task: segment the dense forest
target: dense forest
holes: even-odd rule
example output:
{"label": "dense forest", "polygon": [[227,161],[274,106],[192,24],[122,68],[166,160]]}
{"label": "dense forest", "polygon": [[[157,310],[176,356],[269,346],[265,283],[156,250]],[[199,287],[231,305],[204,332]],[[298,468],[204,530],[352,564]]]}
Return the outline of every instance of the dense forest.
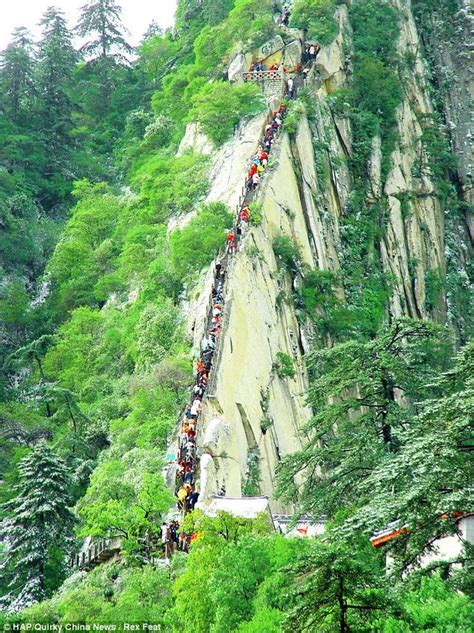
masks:
{"label": "dense forest", "polygon": [[[301,426],[300,450],[282,455],[275,473],[275,500],[299,516],[325,520],[325,532],[316,538],[289,538],[274,532],[262,516],[252,521],[224,513],[212,518],[200,509],[185,515],[186,530],[200,534],[187,553],[176,552],[168,566],[154,566],[144,540],[161,535],[161,524],[176,500],[163,475],[166,451],[176,435],[176,419],[188,402],[196,354],[185,316],[233,221],[233,211],[225,202],[207,200],[213,156],[227,143],[237,142],[236,127],[264,114],[268,107],[257,83],[227,81],[227,71],[237,52],[255,51],[281,32],[275,17],[283,7],[272,0],[179,0],[174,28],[164,32],[153,22],[136,50],[129,45],[118,1],[88,0],[74,29],[60,10],[50,6],[41,18],[42,38],[35,42],[24,27],[15,30],[0,62],[0,624],[47,623],[151,624],[182,633],[276,633],[280,631],[460,632],[472,630],[472,546],[466,539],[457,560],[421,561],[439,538],[459,534],[458,517],[472,510],[472,425],[474,409],[474,348],[472,342],[471,254],[467,236],[468,198],[444,106],[450,83],[439,71],[436,45],[459,34],[463,3],[459,0],[293,0],[289,27],[328,50],[340,31],[335,14],[342,7],[349,17],[351,45],[343,45],[350,69],[348,85],[328,90],[329,116],[352,127],[352,149],[344,159],[351,176],[351,190],[340,218],[339,270],[310,267],[297,243],[285,234],[272,239],[281,303],[290,305],[309,341],[304,361],[309,383],[304,397],[312,417]],[[403,219],[408,222],[419,198],[434,197],[443,217],[446,266],[423,271],[424,305],[418,312],[392,309],[398,281],[384,269],[381,245],[389,225],[387,199],[370,197],[374,138],[380,141],[380,180],[386,184],[400,136],[396,119],[408,90],[405,78],[417,68],[414,52],[397,44],[406,5],[415,17],[433,113],[421,116],[420,158],[412,177],[433,183],[430,190],[398,195]],[[121,536],[121,557],[91,571],[78,571],[69,564],[86,536]],[[309,81],[289,103],[283,131],[295,148],[302,118],[317,127],[320,111]],[[334,162],[325,143],[312,139],[318,178],[329,187]],[[212,153],[178,149],[189,123],[196,123],[213,148]],[[295,376],[295,360],[279,351],[271,379],[289,381]],[[378,550],[369,536],[396,520],[400,535]],[[258,471],[249,470],[243,495],[261,494]],[[420,262],[413,256],[407,263],[416,292]],[[256,205],[250,229],[261,230],[263,210]],[[259,252],[245,251],[258,266]],[[264,416],[263,435],[274,423]]]}

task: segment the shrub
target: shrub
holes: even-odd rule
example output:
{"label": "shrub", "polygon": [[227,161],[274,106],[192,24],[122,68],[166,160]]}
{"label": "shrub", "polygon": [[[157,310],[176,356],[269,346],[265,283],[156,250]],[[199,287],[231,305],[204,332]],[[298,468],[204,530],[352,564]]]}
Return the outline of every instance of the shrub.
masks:
{"label": "shrub", "polygon": [[300,259],[298,250],[295,244],[286,236],[279,236],[274,239],[272,244],[274,253],[281,266],[291,274],[295,276],[298,272]]}
{"label": "shrub", "polygon": [[401,100],[402,94],[400,83],[396,74],[393,70],[389,68],[380,60],[371,58],[367,58],[360,64],[355,73],[354,78],[354,83],[356,90],[357,103],[359,107],[378,116],[392,124],[394,119],[395,110]]}
{"label": "shrub", "polygon": [[221,65],[222,60],[230,45],[231,41],[226,32],[221,25],[212,27],[207,26],[201,31],[194,43],[195,63],[199,70],[211,74],[215,75]]}
{"label": "shrub", "polygon": [[334,114],[339,117],[347,117],[351,115],[354,101],[354,94],[352,89],[345,87],[343,87],[336,90],[327,96],[327,101],[333,113]]}
{"label": "shrub", "polygon": [[296,134],[301,117],[305,114],[305,108],[303,103],[299,100],[297,101],[290,101],[288,108],[288,112],[285,121],[285,130],[290,136],[294,136]]}
{"label": "shrub", "polygon": [[293,378],[295,376],[294,361],[288,354],[278,351],[276,355],[277,359],[273,365],[273,370],[280,379],[287,377]]}
{"label": "shrub", "polygon": [[397,46],[399,36],[398,11],[384,1],[376,0],[361,0],[350,7],[350,17],[354,33],[354,55],[353,112],[354,146],[353,162],[358,172],[365,180],[368,155],[372,137],[379,133],[382,138],[382,179],[387,176],[390,163],[390,157],[396,137],[395,112],[402,99],[402,91],[399,78],[395,70],[399,57]]}
{"label": "shrub", "polygon": [[253,202],[251,206],[250,217],[250,224],[254,226],[261,226],[263,219],[263,207],[261,203]]}
{"label": "shrub", "polygon": [[158,115],[146,128],[144,132],[144,137],[147,143],[147,148],[152,149],[157,149],[166,145],[170,142],[174,128],[173,120],[163,115]]}
{"label": "shrub", "polygon": [[273,11],[273,4],[271,0],[259,0],[259,3],[254,0],[236,0],[234,8],[229,15],[228,28],[228,32],[233,39],[240,39],[244,44],[246,50],[251,50],[260,46],[272,38],[276,31],[276,27],[272,17]]}
{"label": "shrub", "polygon": [[317,308],[321,308],[326,310],[336,305],[339,301],[335,293],[334,288],[340,284],[335,274],[331,271],[311,270],[306,273],[302,286],[298,291],[299,302],[308,315],[313,316]]}
{"label": "shrub", "polygon": [[258,496],[261,492],[260,485],[261,481],[260,462],[260,452],[257,446],[253,449],[249,449],[247,459],[247,465],[246,476],[243,482],[242,489],[242,496]]}
{"label": "shrub", "polygon": [[227,140],[232,134],[241,117],[247,115],[253,115],[265,109],[265,103],[262,94],[257,86],[249,83],[236,85],[221,81],[207,84],[192,98],[192,108],[189,115],[189,121],[198,121],[201,125],[203,130],[216,144],[220,144]]}
{"label": "shrub", "polygon": [[204,196],[208,188],[208,182],[206,178],[207,160],[201,154],[187,153],[176,158],[172,158],[164,154],[151,154],[135,173],[133,180],[134,184],[139,186],[142,199],[148,204],[153,220],[166,221],[171,214],[185,213],[191,210],[195,203]]}
{"label": "shrub", "polygon": [[170,238],[171,258],[176,277],[182,281],[187,280],[192,275],[210,263],[225,242],[225,229],[232,227],[233,215],[223,203],[216,202],[204,206],[198,213],[183,229],[179,229],[173,232]]}
{"label": "shrub", "polygon": [[173,304],[171,300],[167,298],[148,305],[141,312],[139,320],[137,324],[136,333],[137,340],[136,344],[137,356],[136,361],[140,367],[144,367],[164,360],[171,352],[175,343],[180,340],[180,317],[178,308]]}
{"label": "shrub", "polygon": [[299,28],[307,32],[309,38],[318,40],[321,44],[325,45],[332,42],[338,32],[338,25],[334,18],[335,4],[334,0],[296,0],[293,5],[290,24],[293,27]]}
{"label": "shrub", "polygon": [[425,272],[425,306],[428,311],[434,310],[437,306],[440,298],[445,288],[444,277],[440,269],[435,269]]}
{"label": "shrub", "polygon": [[350,5],[350,17],[354,32],[354,47],[356,58],[372,57],[388,65],[396,65],[398,61],[397,48],[399,33],[398,19],[399,14],[395,8],[383,0],[360,0]]}

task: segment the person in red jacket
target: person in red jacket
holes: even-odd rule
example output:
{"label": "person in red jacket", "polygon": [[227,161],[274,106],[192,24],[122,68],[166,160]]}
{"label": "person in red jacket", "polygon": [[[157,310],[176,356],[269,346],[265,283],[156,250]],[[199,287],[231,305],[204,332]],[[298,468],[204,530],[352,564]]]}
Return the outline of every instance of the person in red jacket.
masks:
{"label": "person in red jacket", "polygon": [[264,149],[260,149],[262,150],[259,153],[259,158],[263,167],[266,168],[266,167],[268,160],[268,154]]}
{"label": "person in red jacket", "polygon": [[[237,245],[236,241],[235,240],[235,236],[233,232],[229,231],[226,238],[227,242],[227,250],[230,255],[231,255],[235,252]],[[219,323],[219,319],[217,319],[216,323],[218,324]]]}
{"label": "person in red jacket", "polygon": [[245,206],[241,211],[239,215],[239,219],[244,222],[248,222],[247,223],[250,221],[250,217],[249,212],[250,210],[248,206]]}

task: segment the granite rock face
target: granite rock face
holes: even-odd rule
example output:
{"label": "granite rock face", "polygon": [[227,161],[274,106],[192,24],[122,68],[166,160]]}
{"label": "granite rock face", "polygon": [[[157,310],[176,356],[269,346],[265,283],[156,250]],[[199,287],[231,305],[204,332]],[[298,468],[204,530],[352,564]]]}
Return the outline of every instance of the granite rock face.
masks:
{"label": "granite rock face", "polygon": [[[300,429],[313,415],[304,398],[308,382],[304,358],[310,346],[310,337],[298,321],[289,277],[281,274],[271,243],[276,236],[288,236],[298,247],[302,262],[310,268],[337,272],[340,268],[341,248],[340,229],[354,183],[350,166],[353,138],[350,120],[333,114],[330,106],[331,94],[351,81],[351,28],[346,5],[337,8],[340,31],[332,44],[322,49],[306,83],[313,112],[310,118],[303,111],[293,134],[282,133],[257,195],[263,217],[261,225],[252,227],[240,244],[240,250],[229,263],[222,335],[214,366],[212,382],[203,407],[198,442],[201,453],[201,484],[202,499],[224,490],[227,496],[240,496],[249,478],[251,459],[258,461],[259,480],[252,482],[261,494],[273,495],[275,469],[281,457],[301,447]],[[422,48],[409,0],[392,0],[401,14],[400,47],[412,53],[413,65],[405,80],[404,96],[396,114],[398,133],[386,178],[382,180],[381,138],[373,137],[369,169],[368,203],[382,203],[386,209],[386,228],[378,246],[381,266],[393,281],[389,310],[392,316],[428,317],[445,324],[447,317],[447,299],[443,290],[428,313],[426,280],[432,274],[446,276],[445,220],[429,170],[416,170],[420,158],[423,115],[433,114],[425,62],[421,55]],[[265,121],[266,113],[241,124],[232,139],[211,155],[211,187],[207,200],[222,200],[235,209],[241,195],[245,173]],[[197,350],[205,329],[205,314],[212,276],[203,272],[201,283],[187,307],[188,326]],[[279,352],[293,358],[294,377],[279,378],[275,369]],[[208,145],[195,129],[189,128],[185,146],[192,149],[195,134],[195,150],[207,153]],[[286,60],[294,57],[297,46],[291,40],[282,54]],[[278,501],[271,499],[273,510],[284,511]],[[466,174],[465,189],[469,188]]]}

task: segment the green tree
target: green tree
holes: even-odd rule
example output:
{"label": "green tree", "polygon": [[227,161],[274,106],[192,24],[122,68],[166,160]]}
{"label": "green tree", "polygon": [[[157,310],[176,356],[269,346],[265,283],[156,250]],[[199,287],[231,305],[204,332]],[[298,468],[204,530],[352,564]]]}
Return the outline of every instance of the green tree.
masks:
{"label": "green tree", "polygon": [[382,633],[410,633],[419,631],[448,632],[467,631],[474,618],[474,607],[468,596],[453,590],[437,576],[423,578],[418,587],[402,586],[398,591],[400,606],[397,614],[381,618],[376,629]]}
{"label": "green tree", "polygon": [[[49,7],[42,18],[43,36],[39,46],[37,77],[38,95],[40,103],[39,113],[40,131],[44,140],[48,171],[45,175],[50,178],[57,174],[58,170],[63,170],[66,182],[70,177],[71,147],[72,143],[71,132],[73,126],[72,115],[74,106],[72,97],[73,77],[73,70],[77,60],[77,54],[72,45],[72,35],[68,28],[62,12],[53,7]],[[60,184],[56,182],[56,191]]]}
{"label": "green tree", "polygon": [[176,15],[176,26],[180,32],[184,32],[190,40],[194,40],[201,30],[207,25],[212,26],[219,23],[226,17],[233,6],[235,0],[179,0]]}
{"label": "green tree", "polygon": [[399,321],[368,343],[347,342],[325,350],[311,352],[308,362],[311,379],[308,399],[314,411],[314,417],[303,431],[306,439],[303,450],[285,458],[279,470],[279,490],[287,500],[299,497],[303,509],[315,516],[327,515],[332,516],[343,506],[363,503],[371,497],[371,491],[365,486],[367,479],[387,456],[398,451],[403,441],[402,431],[413,424],[414,408],[408,403],[418,401],[429,392],[427,384],[444,361],[447,351],[440,331],[431,324],[407,319]]}
{"label": "green tree", "polygon": [[102,461],[93,474],[86,494],[79,504],[79,513],[84,521],[80,532],[84,537],[90,534],[100,536],[122,536],[124,540],[124,548],[130,550],[139,549],[139,539],[143,539],[149,533],[158,533],[162,522],[163,514],[169,510],[173,499],[165,483],[161,471],[164,463],[154,450],[134,448],[123,455],[115,454],[113,450],[103,454]]}
{"label": "green tree", "polygon": [[110,240],[121,206],[120,200],[111,193],[106,185],[102,184],[93,185],[87,181],[80,181],[73,192],[78,199],[77,204],[49,263],[48,270],[55,291],[54,298],[58,311],[71,309],[80,305],[99,303],[102,294],[98,292],[98,299],[94,295],[94,288],[99,279],[112,271],[111,265],[114,260],[114,245]]}
{"label": "green tree", "polygon": [[[0,242],[0,250],[1,270],[9,274],[10,282],[14,283],[12,276],[20,276],[32,282],[37,279],[43,271],[55,242],[55,235],[58,230],[58,224],[52,219],[48,217],[44,210],[33,198],[30,194],[20,190],[24,187],[19,183],[11,183],[17,190],[2,198],[0,193],[0,221],[2,225],[2,238]],[[15,171],[18,180],[28,180],[30,176],[33,181],[34,175],[25,174],[12,155],[8,162],[3,168]]]}
{"label": "green tree", "polygon": [[113,101],[115,95],[119,94],[118,85],[129,82],[124,66],[128,65],[128,57],[134,51],[125,38],[125,30],[121,22],[121,14],[122,10],[115,0],[91,0],[82,7],[79,22],[76,28],[77,32],[81,37],[90,38],[79,50],[88,60],[85,69],[84,83],[86,90],[86,96],[90,101],[89,108],[96,109],[103,120],[109,115],[114,106]]}
{"label": "green tree", "polygon": [[189,120],[194,120],[200,123],[205,133],[217,144],[223,143],[233,132],[241,117],[247,115],[254,115],[263,110],[265,106],[260,90],[256,85],[248,83],[239,85],[230,84],[225,82],[206,83],[202,88],[192,99],[192,108],[189,114]]}
{"label": "green tree", "polygon": [[239,39],[243,44],[244,50],[249,51],[256,49],[272,38],[277,29],[273,19],[274,5],[272,0],[262,0],[258,3],[253,0],[236,0],[233,8],[229,15],[227,27],[229,35],[233,39]]}
{"label": "green tree", "polygon": [[292,8],[290,26],[304,30],[308,35],[308,39],[316,39],[323,45],[328,44],[334,39],[338,31],[338,25],[334,18],[335,6],[334,0],[296,0]]}
{"label": "green tree", "polygon": [[188,280],[194,274],[210,263],[217,253],[225,244],[226,229],[232,229],[232,215],[223,203],[212,203],[201,208],[196,217],[191,220],[183,229],[179,229],[173,232],[170,239],[171,255],[173,265],[179,280]]}
{"label": "green tree", "polygon": [[30,34],[26,28],[20,26],[12,33],[12,41],[2,53],[0,63],[2,98],[3,108],[14,123],[24,123],[26,118],[31,116],[31,107],[33,103],[34,69],[34,62],[33,43]]}
{"label": "green tree", "polygon": [[153,153],[136,161],[132,181],[140,190],[140,194],[143,200],[147,205],[147,220],[153,223],[167,221],[171,214],[179,215],[189,212],[198,201],[203,198],[209,187],[207,176],[208,161],[206,157],[189,152],[175,158],[170,158],[166,152]]}
{"label": "green tree", "polygon": [[[196,530],[199,538],[193,543],[184,573],[178,577],[173,587],[175,603],[172,613],[175,626],[186,633],[193,631],[200,633],[223,633],[230,630],[238,630],[241,623],[252,619],[255,608],[253,603],[263,582],[279,568],[289,563],[295,550],[294,543],[279,535],[269,534],[270,526],[268,517],[262,516],[255,520],[236,518],[222,511],[216,518],[205,517],[201,512],[195,512],[186,517],[186,528]],[[270,603],[274,608],[277,599],[274,595],[275,601]],[[188,608],[192,603],[193,609]]]}
{"label": "green tree", "polygon": [[300,271],[300,256],[296,244],[288,237],[283,235],[275,237],[272,243],[273,250],[279,264],[289,273],[294,276]]}
{"label": "green tree", "polygon": [[4,518],[2,532],[7,546],[1,567],[2,576],[8,587],[8,594],[4,599],[10,610],[17,611],[45,598],[57,585],[63,577],[64,557],[68,550],[68,544],[75,519],[69,507],[70,501],[70,475],[64,463],[45,442],[40,442],[20,463],[20,482],[16,491],[17,495],[2,506],[8,517]]}
{"label": "green tree", "polygon": [[[469,456],[474,442],[472,431],[472,421],[474,414],[474,346],[472,342],[463,348],[456,358],[452,368],[428,381],[426,398],[417,403],[418,414],[407,425],[406,420],[399,434],[401,447],[395,454],[382,456],[375,469],[367,477],[361,497],[367,500],[348,522],[347,531],[361,530],[369,534],[397,518],[400,526],[408,527],[409,534],[402,534],[384,547],[394,558],[392,574],[402,573],[417,566],[422,555],[432,550],[436,539],[457,533],[456,516],[471,505],[470,491],[472,468]],[[455,563],[466,563],[471,553],[466,551],[456,556]],[[449,561],[440,560],[429,567],[449,568]],[[469,574],[469,568],[464,566],[464,575]]]}
{"label": "green tree", "polygon": [[338,540],[330,537],[312,542],[306,551],[297,556],[295,562],[289,566],[289,574],[292,579],[291,590],[292,596],[287,615],[284,621],[283,630],[301,632],[310,630],[326,632],[370,631],[370,624],[380,620],[380,612],[388,608],[387,599],[387,584],[383,559],[377,555],[368,540]]}
{"label": "green tree", "polygon": [[76,574],[69,579],[60,593],[48,600],[25,610],[20,617],[20,622],[59,623],[78,623],[117,624],[120,631],[125,621],[135,624],[146,623],[160,626],[166,631],[167,620],[166,615],[172,603],[171,582],[168,571],[147,566],[139,568],[128,568],[122,564],[114,564],[100,567],[84,575]]}
{"label": "green tree", "polygon": [[[39,373],[40,383],[45,383],[47,380],[43,366],[43,360],[48,346],[52,343],[53,337],[50,335],[44,335],[17,349],[15,351],[9,358],[7,362],[9,366],[17,364],[22,365],[27,365],[31,363],[35,364]],[[45,400],[44,403],[47,417],[51,417],[52,413],[48,400]]]}
{"label": "green tree", "polygon": [[80,19],[77,28],[78,34],[82,37],[93,37],[81,47],[81,52],[91,59],[104,58],[112,58],[124,61],[124,55],[132,52],[132,48],[125,39],[124,34],[125,30],[121,22],[121,14],[122,10],[115,0],[91,0],[82,7]]}

